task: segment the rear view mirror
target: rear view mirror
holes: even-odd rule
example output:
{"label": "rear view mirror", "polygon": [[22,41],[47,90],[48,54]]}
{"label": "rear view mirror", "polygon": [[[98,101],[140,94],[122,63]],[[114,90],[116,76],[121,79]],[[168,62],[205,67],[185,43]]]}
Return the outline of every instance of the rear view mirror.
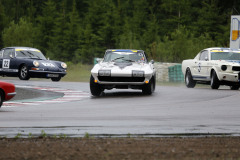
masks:
{"label": "rear view mirror", "polygon": [[150,63],[153,64],[154,64],[154,60],[151,60]]}

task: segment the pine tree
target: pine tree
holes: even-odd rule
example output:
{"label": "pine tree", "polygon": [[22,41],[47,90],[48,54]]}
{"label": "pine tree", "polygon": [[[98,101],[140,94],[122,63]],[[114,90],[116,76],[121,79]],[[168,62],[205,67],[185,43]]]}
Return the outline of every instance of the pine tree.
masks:
{"label": "pine tree", "polygon": [[42,9],[42,15],[39,15],[37,20],[38,20],[36,32],[35,41],[37,45],[36,46],[42,50],[45,53],[49,48],[50,41],[53,37],[54,36],[55,22],[57,15],[56,5],[54,1],[53,0],[49,0],[43,4]]}

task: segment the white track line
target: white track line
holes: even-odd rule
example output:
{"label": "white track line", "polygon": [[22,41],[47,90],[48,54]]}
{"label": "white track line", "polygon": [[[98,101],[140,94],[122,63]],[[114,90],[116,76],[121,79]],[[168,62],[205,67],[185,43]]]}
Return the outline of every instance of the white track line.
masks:
{"label": "white track line", "polygon": [[67,89],[52,88],[33,86],[24,86],[16,85],[17,88],[27,88],[39,90],[46,91],[56,92],[60,93],[64,93],[64,95],[63,97],[57,98],[50,100],[49,99],[40,101],[30,101],[32,100],[25,102],[16,102],[12,101],[4,102],[2,107],[17,107],[27,105],[35,105],[33,106],[44,104],[60,103],[64,103],[73,101],[77,101],[85,99],[90,97],[90,94],[82,91],[78,91]]}

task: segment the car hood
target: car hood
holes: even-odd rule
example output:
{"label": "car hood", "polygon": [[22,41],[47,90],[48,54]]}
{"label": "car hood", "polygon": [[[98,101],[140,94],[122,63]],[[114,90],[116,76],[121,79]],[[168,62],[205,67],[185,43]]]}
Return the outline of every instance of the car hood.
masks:
{"label": "car hood", "polygon": [[214,61],[221,65],[229,65],[240,66],[240,60],[218,60]]}

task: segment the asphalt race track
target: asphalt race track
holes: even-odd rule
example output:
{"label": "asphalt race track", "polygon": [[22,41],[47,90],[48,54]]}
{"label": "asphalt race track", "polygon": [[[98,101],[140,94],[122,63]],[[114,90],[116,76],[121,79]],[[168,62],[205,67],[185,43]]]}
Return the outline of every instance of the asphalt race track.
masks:
{"label": "asphalt race track", "polygon": [[150,96],[142,95],[141,91],[135,90],[113,90],[107,91],[102,96],[97,98],[90,95],[89,87],[89,83],[67,82],[53,82],[49,80],[45,80],[37,81],[33,79],[29,81],[22,81],[15,79],[2,78],[1,81],[7,81],[16,85],[17,89],[17,96],[11,101],[4,103],[0,111],[0,136],[13,137],[19,134],[27,137],[30,133],[37,136],[43,131],[49,135],[58,135],[63,134],[72,137],[80,137],[87,133],[96,136],[121,136],[132,135],[149,136],[194,135],[239,135],[240,131],[240,91],[233,91],[226,87],[222,87],[218,90],[213,90],[208,86],[199,86],[193,89],[189,89],[184,86],[157,86],[154,94]]}

